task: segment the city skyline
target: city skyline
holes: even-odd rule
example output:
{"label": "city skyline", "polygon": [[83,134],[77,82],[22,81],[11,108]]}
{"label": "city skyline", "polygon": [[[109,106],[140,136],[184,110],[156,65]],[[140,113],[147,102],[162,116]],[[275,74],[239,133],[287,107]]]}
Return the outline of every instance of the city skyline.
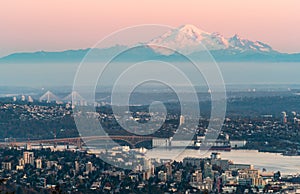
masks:
{"label": "city skyline", "polygon": [[89,1],[54,0],[34,1],[3,0],[0,5],[0,22],[1,26],[0,51],[0,193],[157,193],[300,193],[300,95],[300,38],[299,13],[300,1],[261,0],[243,1],[236,0],[144,1],[133,0]]}

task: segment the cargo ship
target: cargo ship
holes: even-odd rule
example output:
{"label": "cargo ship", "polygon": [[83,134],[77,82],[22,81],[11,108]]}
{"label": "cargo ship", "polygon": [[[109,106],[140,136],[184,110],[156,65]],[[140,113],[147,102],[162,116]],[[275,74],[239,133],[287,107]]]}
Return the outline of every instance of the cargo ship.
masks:
{"label": "cargo ship", "polygon": [[195,140],[194,146],[193,147],[194,149],[207,150],[224,151],[231,151],[231,145],[229,140]]}
{"label": "cargo ship", "polygon": [[201,137],[198,136],[196,140],[175,140],[171,138],[154,138],[152,141],[152,147],[159,148],[184,148],[202,150],[206,150],[225,151],[231,151],[231,145],[229,140],[228,139],[220,140],[205,140],[205,137],[201,136]]}
{"label": "cargo ship", "polygon": [[216,139],[218,140],[212,139],[206,139],[204,135],[198,135],[194,141],[194,149],[207,150],[224,151],[231,151],[231,144],[229,140],[229,136],[227,135],[222,135],[225,136],[221,139]]}

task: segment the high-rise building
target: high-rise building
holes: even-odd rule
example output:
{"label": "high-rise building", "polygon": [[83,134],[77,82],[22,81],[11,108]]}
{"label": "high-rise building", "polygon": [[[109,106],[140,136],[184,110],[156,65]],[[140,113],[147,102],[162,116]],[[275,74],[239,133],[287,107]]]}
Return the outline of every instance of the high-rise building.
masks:
{"label": "high-rise building", "polygon": [[203,174],[203,178],[205,178],[210,177],[208,178],[213,178],[213,176],[212,165],[210,163],[206,162],[205,164],[204,162],[204,169],[202,170],[204,170]]}
{"label": "high-rise building", "polygon": [[138,164],[135,169],[137,171],[141,171],[139,172],[143,171],[143,165],[139,164]]}
{"label": "high-rise building", "polygon": [[166,163],[165,165],[166,169],[166,172],[169,179],[172,175],[172,165],[170,163]]}
{"label": "high-rise building", "polygon": [[77,161],[75,161],[75,172],[78,173],[80,169],[79,164],[79,162]]}
{"label": "high-rise building", "polygon": [[22,95],[21,97],[21,101],[25,101],[26,99],[25,95]]}
{"label": "high-rise building", "polygon": [[86,162],[86,173],[91,173],[93,170],[93,166],[92,162],[88,162],[87,164]]}
{"label": "high-rise building", "polygon": [[20,158],[19,161],[19,166],[24,166],[25,164],[25,160],[22,158]]}
{"label": "high-rise building", "polygon": [[202,172],[200,170],[196,170],[192,175],[191,178],[191,182],[194,183],[202,183]]}
{"label": "high-rise building", "polygon": [[18,165],[16,166],[16,170],[24,170],[25,162],[23,158],[20,158],[18,162]]}
{"label": "high-rise building", "polygon": [[185,118],[182,114],[180,117],[180,120],[179,125],[183,125],[185,122]]}
{"label": "high-rise building", "polygon": [[36,159],[35,162],[37,170],[38,169],[42,169],[42,160],[40,159]]}
{"label": "high-rise building", "polygon": [[174,175],[174,179],[175,181],[180,183],[182,180],[182,171],[176,171]]}
{"label": "high-rise building", "polygon": [[149,159],[144,159],[144,166],[143,164],[144,170],[151,170],[152,164],[151,160]]}
{"label": "high-rise building", "polygon": [[31,145],[32,144],[28,142],[26,145],[26,150],[31,150],[32,149]]}
{"label": "high-rise building", "polygon": [[283,123],[287,123],[287,116],[286,112],[283,111],[281,114],[282,116],[282,121]]}
{"label": "high-rise building", "polygon": [[29,164],[34,165],[34,154],[35,153],[26,151],[23,153],[23,157],[25,164]]}
{"label": "high-rise building", "polygon": [[143,178],[144,180],[148,180],[153,174],[154,176],[154,171],[151,159],[144,159],[143,171],[144,169]]}
{"label": "high-rise building", "polygon": [[33,102],[33,98],[30,96],[28,96],[28,102],[32,103]]}
{"label": "high-rise building", "polygon": [[148,171],[144,171],[143,174],[143,180],[149,180],[151,176],[151,172],[147,170]]}
{"label": "high-rise building", "polygon": [[2,169],[5,170],[11,170],[11,166],[12,166],[11,162],[2,162]]}

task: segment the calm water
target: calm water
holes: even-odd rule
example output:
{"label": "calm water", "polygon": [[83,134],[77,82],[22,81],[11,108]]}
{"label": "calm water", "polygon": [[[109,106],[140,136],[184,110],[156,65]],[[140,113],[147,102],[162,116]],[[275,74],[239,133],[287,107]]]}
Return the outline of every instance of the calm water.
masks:
{"label": "calm water", "polygon": [[[230,160],[236,163],[249,164],[253,164],[255,168],[261,170],[264,168],[268,171],[279,171],[283,174],[287,175],[288,174],[300,174],[300,156],[284,156],[277,153],[273,153],[259,152],[256,150],[231,150],[230,152],[226,151],[219,151],[221,154],[221,158]],[[216,151],[209,151],[205,152],[201,151],[192,149],[187,149],[183,151],[183,153],[181,149],[174,149],[170,150],[162,149],[156,149],[152,150],[147,150],[146,155],[149,158],[168,159],[172,159],[178,161],[182,161],[186,157],[200,157],[198,158],[210,157],[211,153]],[[89,147],[89,152],[99,153],[105,150]],[[66,146],[61,146],[56,149],[66,149]],[[71,149],[76,147],[70,147]]]}
{"label": "calm water", "polygon": [[[264,168],[268,171],[279,171],[283,174],[293,174],[300,173],[300,156],[284,156],[280,154],[274,153],[268,153],[260,152],[253,150],[233,150],[229,152],[220,151],[222,159],[226,159],[231,160],[235,163],[253,164],[255,168],[260,169]],[[193,150],[185,150],[183,153],[176,157],[176,160],[182,161],[184,157],[210,157],[211,152],[202,153],[198,150]],[[162,150],[158,152],[155,152],[154,157],[162,158],[166,158],[168,155],[172,158],[172,152]]]}

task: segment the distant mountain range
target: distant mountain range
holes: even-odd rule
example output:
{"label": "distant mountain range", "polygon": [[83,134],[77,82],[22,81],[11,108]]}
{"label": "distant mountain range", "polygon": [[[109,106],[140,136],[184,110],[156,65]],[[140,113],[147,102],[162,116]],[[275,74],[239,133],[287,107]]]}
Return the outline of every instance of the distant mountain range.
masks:
{"label": "distant mountain range", "polygon": [[[146,42],[146,46],[141,46],[142,48],[132,53],[128,53],[125,60],[130,60],[133,58],[141,58],[145,57],[158,58],[166,56],[172,59],[176,60],[177,58],[176,54],[165,52],[156,47],[150,45],[162,45],[166,47],[172,48],[177,50],[188,56],[193,56],[193,58],[201,58],[204,52],[203,45],[206,47],[218,62],[280,62],[300,62],[300,53],[290,54],[277,52],[269,45],[261,42],[244,39],[237,35],[227,38],[219,33],[211,33],[203,31],[192,25],[183,25],[178,28],[171,30],[160,36]],[[0,58],[0,63],[20,63],[35,62],[39,63],[46,62],[80,62],[90,49],[81,49],[79,50],[68,50],[60,52],[50,52],[42,51],[30,53],[16,53]],[[93,54],[97,59],[102,58],[112,57],[112,53],[131,47],[124,45],[117,45],[107,48],[98,48],[93,50]]]}

